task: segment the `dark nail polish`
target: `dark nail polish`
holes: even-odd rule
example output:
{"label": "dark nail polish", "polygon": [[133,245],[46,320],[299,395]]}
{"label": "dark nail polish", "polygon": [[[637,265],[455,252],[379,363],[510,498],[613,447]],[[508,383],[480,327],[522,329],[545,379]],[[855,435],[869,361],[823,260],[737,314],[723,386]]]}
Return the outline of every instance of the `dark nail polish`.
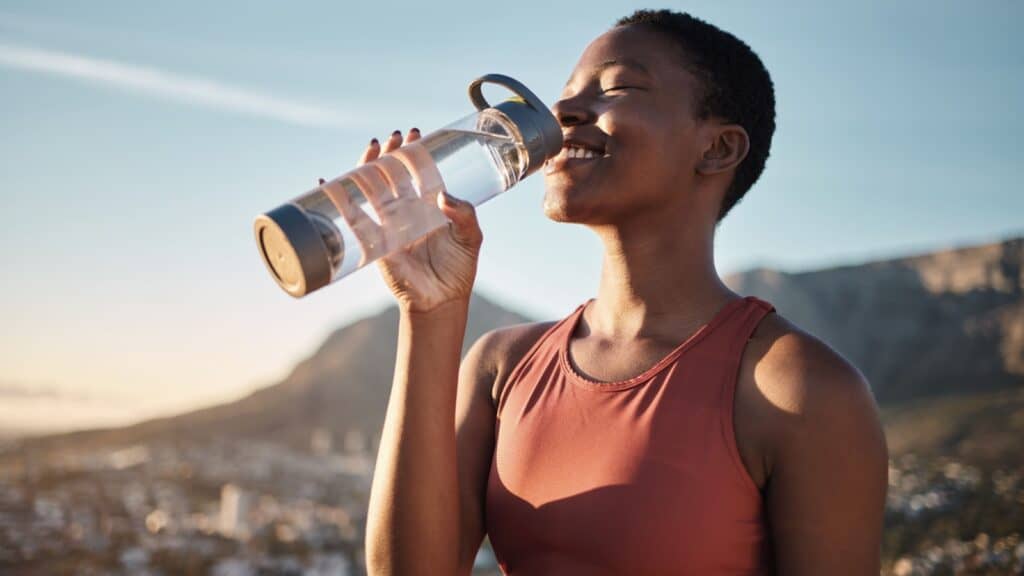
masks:
{"label": "dark nail polish", "polygon": [[372,140],[371,138],[370,145],[372,146],[379,145],[379,142],[377,138],[373,138]]}
{"label": "dark nail polish", "polygon": [[395,130],[392,134],[392,136],[401,136],[401,131],[399,130]]}
{"label": "dark nail polish", "polygon": [[411,134],[413,132],[418,133],[421,131],[418,128],[414,127],[410,130]]}

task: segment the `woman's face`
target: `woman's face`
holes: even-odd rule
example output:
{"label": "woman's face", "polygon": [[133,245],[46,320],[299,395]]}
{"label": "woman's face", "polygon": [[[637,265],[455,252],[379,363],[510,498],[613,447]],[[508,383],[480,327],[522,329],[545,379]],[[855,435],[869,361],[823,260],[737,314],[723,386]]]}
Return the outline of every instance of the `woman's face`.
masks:
{"label": "woman's face", "polygon": [[590,224],[609,224],[640,216],[647,213],[686,206],[693,186],[696,164],[701,154],[695,110],[700,83],[680,65],[681,49],[669,39],[648,28],[636,25],[615,28],[594,40],[583,53],[553,110],[562,127],[565,143],[560,154],[544,166],[546,187],[544,211],[552,220]]}

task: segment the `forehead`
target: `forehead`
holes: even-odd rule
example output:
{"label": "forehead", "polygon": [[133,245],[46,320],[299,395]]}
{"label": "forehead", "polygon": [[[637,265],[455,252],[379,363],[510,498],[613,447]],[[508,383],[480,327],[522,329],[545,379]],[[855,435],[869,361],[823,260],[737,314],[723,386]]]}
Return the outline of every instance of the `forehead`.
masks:
{"label": "forehead", "polygon": [[613,67],[627,69],[649,76],[654,80],[664,83],[680,82],[687,83],[695,79],[682,65],[683,52],[679,45],[663,34],[649,27],[640,25],[628,25],[614,28],[599,36],[587,46],[576,65],[567,84],[598,75],[605,70]]}

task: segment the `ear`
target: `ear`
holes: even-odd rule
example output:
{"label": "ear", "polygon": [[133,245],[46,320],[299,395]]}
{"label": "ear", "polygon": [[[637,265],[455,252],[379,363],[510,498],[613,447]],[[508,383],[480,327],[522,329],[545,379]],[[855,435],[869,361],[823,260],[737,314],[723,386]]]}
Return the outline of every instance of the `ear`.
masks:
{"label": "ear", "polygon": [[749,150],[749,136],[743,127],[737,124],[713,124],[708,126],[710,133],[707,146],[697,166],[697,173],[704,175],[710,175],[727,171],[736,167],[746,156]]}

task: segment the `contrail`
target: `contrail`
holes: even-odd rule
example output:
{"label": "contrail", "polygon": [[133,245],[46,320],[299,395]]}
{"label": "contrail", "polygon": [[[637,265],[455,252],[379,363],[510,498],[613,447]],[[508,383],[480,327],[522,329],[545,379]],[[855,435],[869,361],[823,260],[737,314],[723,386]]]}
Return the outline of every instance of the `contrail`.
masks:
{"label": "contrail", "polygon": [[194,105],[226,110],[303,126],[351,127],[361,122],[354,117],[333,109],[280,98],[210,80],[182,75],[158,69],[60,52],[20,46],[0,44],[0,66],[34,71],[100,83],[171,99]]}

